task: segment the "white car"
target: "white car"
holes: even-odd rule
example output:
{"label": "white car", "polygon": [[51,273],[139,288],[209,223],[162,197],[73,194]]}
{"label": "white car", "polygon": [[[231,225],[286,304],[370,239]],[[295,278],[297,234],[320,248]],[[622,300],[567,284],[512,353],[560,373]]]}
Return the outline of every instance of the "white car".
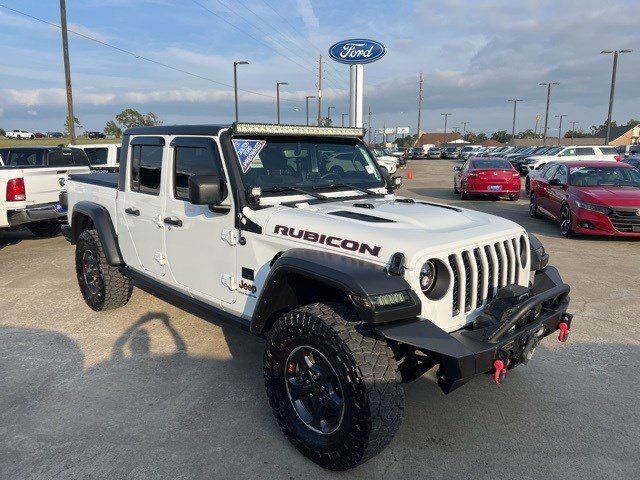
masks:
{"label": "white car", "polygon": [[394,174],[397,170],[399,161],[398,157],[390,155],[386,155],[384,151],[379,149],[373,149],[373,152],[376,158],[376,163],[387,170],[389,174]]}
{"label": "white car", "polygon": [[6,138],[11,139],[21,140],[22,139],[33,139],[35,138],[35,134],[31,132],[25,130],[17,129],[13,129],[15,130],[7,131],[6,134]]}
{"label": "white car", "polygon": [[552,154],[548,154],[540,156],[530,156],[521,161],[521,173],[526,174],[530,171],[538,168],[551,161],[557,160],[576,161],[618,161],[619,157],[615,147],[605,146],[570,146],[566,147],[556,147]]}
{"label": "white car", "polygon": [[[438,365],[435,376],[445,394],[486,372],[499,384],[511,367],[528,362],[541,339],[559,330],[558,340],[566,341],[572,318],[567,312],[569,290],[538,240],[513,221],[472,210],[394,195],[401,179],[385,176],[362,141],[363,129],[233,123],[229,125],[139,127],[123,132],[123,159],[118,173],[72,175],[68,182],[69,224],[63,227],[64,236],[75,246],[77,281],[86,304],[96,312],[125,306],[136,284],[212,319],[226,320],[266,339],[263,371],[268,400],[281,429],[299,451],[324,468],[343,471],[366,461],[388,445],[401,423],[403,407],[402,381],[409,382]],[[521,372],[514,388],[526,389],[526,372]]]}
{"label": "white car", "polygon": [[97,144],[77,145],[68,145],[71,147],[82,149],[86,154],[92,167],[106,168],[109,169],[118,167],[121,148],[121,144],[115,143],[95,143]]}
{"label": "white car", "polygon": [[480,145],[466,145],[462,147],[460,155],[460,159],[463,160],[467,160],[482,148]]}

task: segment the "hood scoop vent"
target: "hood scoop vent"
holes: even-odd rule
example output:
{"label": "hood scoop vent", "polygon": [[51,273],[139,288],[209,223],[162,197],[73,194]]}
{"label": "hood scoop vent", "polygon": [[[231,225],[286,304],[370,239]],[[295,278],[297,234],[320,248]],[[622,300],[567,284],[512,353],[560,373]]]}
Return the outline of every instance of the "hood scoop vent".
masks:
{"label": "hood scoop vent", "polygon": [[345,218],[348,218],[361,221],[373,223],[396,223],[394,220],[378,217],[366,214],[348,211],[335,211],[328,214],[333,215]]}
{"label": "hood scoop vent", "polygon": [[354,203],[353,206],[354,207],[369,209],[373,209],[375,208],[373,204],[369,203]]}

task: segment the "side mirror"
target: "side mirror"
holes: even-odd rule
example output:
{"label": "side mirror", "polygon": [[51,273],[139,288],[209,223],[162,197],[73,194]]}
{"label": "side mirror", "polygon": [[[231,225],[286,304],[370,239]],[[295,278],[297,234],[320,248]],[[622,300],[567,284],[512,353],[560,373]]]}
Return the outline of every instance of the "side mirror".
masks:
{"label": "side mirror", "polygon": [[554,178],[550,180],[549,183],[550,186],[562,186],[562,182],[558,178]]}
{"label": "side mirror", "polygon": [[188,185],[189,187],[189,202],[194,205],[219,205],[227,196],[227,188],[225,183],[218,175],[193,175],[189,177]]}
{"label": "side mirror", "polygon": [[459,166],[454,166],[453,169],[455,171],[460,171],[463,169]]}

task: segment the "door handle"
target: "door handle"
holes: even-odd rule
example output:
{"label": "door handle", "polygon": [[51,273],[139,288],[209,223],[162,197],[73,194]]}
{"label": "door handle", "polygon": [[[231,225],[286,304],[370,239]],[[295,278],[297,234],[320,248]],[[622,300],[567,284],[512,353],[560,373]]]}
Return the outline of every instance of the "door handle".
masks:
{"label": "door handle", "polygon": [[179,227],[181,227],[183,224],[182,220],[175,218],[171,217],[168,217],[164,218],[164,223],[168,225]]}
{"label": "door handle", "polygon": [[138,216],[140,215],[140,211],[138,209],[130,208],[130,207],[125,209],[125,213],[129,215]]}

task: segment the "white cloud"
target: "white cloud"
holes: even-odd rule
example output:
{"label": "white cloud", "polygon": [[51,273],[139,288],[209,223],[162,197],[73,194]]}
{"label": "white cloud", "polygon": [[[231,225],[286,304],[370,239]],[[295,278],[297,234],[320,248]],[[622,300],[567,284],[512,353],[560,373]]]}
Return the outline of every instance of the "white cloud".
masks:
{"label": "white cloud", "polygon": [[37,116],[38,114],[39,113],[35,110],[28,110],[27,113],[29,116]]}
{"label": "white cloud", "polygon": [[97,31],[78,23],[69,23],[67,28],[71,31],[94,38],[101,41],[105,42],[107,41],[107,37]]}
{"label": "white cloud", "polygon": [[312,5],[310,0],[297,0],[297,5],[298,11],[307,29],[315,29],[319,28],[319,20],[315,13]]}

